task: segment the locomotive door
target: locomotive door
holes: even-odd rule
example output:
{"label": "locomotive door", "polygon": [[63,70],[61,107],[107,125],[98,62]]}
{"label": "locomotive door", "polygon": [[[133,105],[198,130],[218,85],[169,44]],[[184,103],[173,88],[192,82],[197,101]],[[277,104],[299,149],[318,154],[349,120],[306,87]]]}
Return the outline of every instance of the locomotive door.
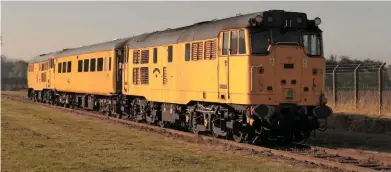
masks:
{"label": "locomotive door", "polygon": [[51,74],[53,69],[53,59],[50,59],[49,62],[48,76],[47,80],[49,89],[51,87],[52,87],[51,83],[52,81],[51,75],[52,76]]}
{"label": "locomotive door", "polygon": [[127,50],[124,56],[123,71],[123,84],[124,82],[123,86],[124,88],[123,87],[124,92],[128,92],[129,90],[129,67],[128,65],[129,61],[129,57],[128,52]]}
{"label": "locomotive door", "polygon": [[221,32],[220,34],[219,49],[220,49],[218,61],[218,85],[219,99],[223,101],[228,100],[229,98],[229,47],[228,49],[229,32]]}
{"label": "locomotive door", "polygon": [[124,59],[124,48],[120,48],[115,50],[116,64],[116,68],[115,66],[116,72],[116,93],[120,93],[122,89],[122,73],[123,71],[122,66]]}

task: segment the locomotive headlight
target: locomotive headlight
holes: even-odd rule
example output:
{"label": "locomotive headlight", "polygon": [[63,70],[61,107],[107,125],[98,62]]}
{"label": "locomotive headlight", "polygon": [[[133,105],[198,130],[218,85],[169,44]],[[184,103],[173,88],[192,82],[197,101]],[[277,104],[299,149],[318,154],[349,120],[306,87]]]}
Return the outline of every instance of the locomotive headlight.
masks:
{"label": "locomotive headlight", "polygon": [[273,22],[273,17],[272,16],[268,16],[267,19],[267,20],[269,23]]}
{"label": "locomotive headlight", "polygon": [[255,18],[255,20],[259,23],[261,23],[263,19],[263,16],[259,15],[258,14]]}
{"label": "locomotive headlight", "polygon": [[317,16],[314,20],[315,22],[316,27],[317,26],[321,24],[321,19],[318,17]]}
{"label": "locomotive headlight", "polygon": [[298,16],[296,20],[298,24],[301,24],[303,21],[302,17],[299,16],[299,18]]}

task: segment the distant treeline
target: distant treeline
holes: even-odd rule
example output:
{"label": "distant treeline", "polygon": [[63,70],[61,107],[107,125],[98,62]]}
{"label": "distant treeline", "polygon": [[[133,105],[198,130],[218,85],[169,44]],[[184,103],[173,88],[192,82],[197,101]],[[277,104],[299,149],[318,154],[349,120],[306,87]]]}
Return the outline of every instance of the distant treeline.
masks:
{"label": "distant treeline", "polygon": [[11,60],[7,59],[7,57],[3,55],[1,55],[1,86],[2,90],[18,89],[22,89],[26,87],[27,85],[27,70],[28,64],[26,61],[22,60]]}
{"label": "distant treeline", "polygon": [[[27,71],[28,63],[23,60],[10,60],[5,56],[1,54],[1,81],[2,89],[15,86],[20,87],[25,87],[27,83]],[[340,56],[332,55],[327,58],[327,65],[347,65],[351,64],[380,65],[385,62],[368,59],[362,60],[353,59],[349,57],[345,56]],[[373,71],[368,72],[360,72],[359,79],[359,84],[361,88],[364,87],[376,88],[378,83],[377,73]],[[347,73],[345,74],[339,74],[337,79],[338,87],[343,88],[349,87],[353,87],[353,77],[352,73]],[[391,64],[387,65],[389,66],[385,66],[386,70],[383,75],[383,82],[385,86],[391,87]],[[332,77],[327,75],[326,80],[326,87],[331,88],[332,84]]]}

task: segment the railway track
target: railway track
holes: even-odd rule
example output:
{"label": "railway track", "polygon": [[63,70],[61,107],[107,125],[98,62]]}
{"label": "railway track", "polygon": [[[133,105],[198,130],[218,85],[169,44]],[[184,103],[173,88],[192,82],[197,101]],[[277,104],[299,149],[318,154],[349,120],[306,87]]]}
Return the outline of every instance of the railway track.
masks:
{"label": "railway track", "polygon": [[26,97],[1,93],[1,97],[7,99],[21,101],[27,104],[36,104],[50,108],[54,108],[62,110],[62,111],[71,112],[81,115],[85,115],[124,125],[133,128],[144,131],[158,133],[166,136],[178,138],[192,142],[216,145],[217,146],[223,146],[228,149],[250,153],[254,155],[269,156],[276,156],[285,159],[298,161],[321,166],[332,171],[358,171],[362,172],[371,171],[384,171],[391,172],[391,156],[383,155],[372,152],[351,152],[344,150],[339,150],[313,146],[309,145],[297,144],[293,146],[272,148],[268,147],[262,147],[248,144],[238,143],[229,140],[219,139],[207,136],[197,135],[190,133],[166,128],[162,128],[143,123],[139,123],[124,119],[120,119],[103,115],[97,112],[88,111],[83,109],[73,109],[33,102]]}

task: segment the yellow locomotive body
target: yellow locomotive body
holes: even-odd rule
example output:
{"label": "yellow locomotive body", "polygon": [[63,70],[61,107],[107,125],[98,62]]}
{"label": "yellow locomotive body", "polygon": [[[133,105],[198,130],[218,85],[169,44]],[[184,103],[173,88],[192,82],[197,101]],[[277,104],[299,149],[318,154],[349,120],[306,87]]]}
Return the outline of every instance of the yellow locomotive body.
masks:
{"label": "yellow locomotive body", "polygon": [[[210,48],[216,50],[210,53],[215,53],[214,58],[205,57],[206,51],[206,46],[200,49],[196,49],[199,44],[203,45],[218,41],[218,38],[207,40],[198,40],[193,42],[136,49],[129,47],[128,60],[125,60],[124,67],[125,71],[124,80],[123,93],[129,95],[135,95],[142,96],[150,101],[176,103],[179,104],[187,104],[192,101],[198,101],[222,103],[243,104],[259,104],[278,105],[281,103],[294,103],[300,106],[305,106],[319,104],[319,99],[323,90],[323,72],[325,64],[325,60],[323,57],[313,58],[306,56],[304,47],[293,47],[284,45],[270,46],[270,54],[262,56],[254,56],[250,54],[248,34],[247,30],[243,29],[228,31],[229,33],[242,31],[246,34],[243,53],[239,54],[222,55],[221,51],[217,54],[217,47]],[[173,46],[173,60],[168,63],[168,46]],[[195,48],[189,48],[190,56],[187,62],[185,50],[186,43]],[[138,57],[141,51],[145,53],[145,64],[137,61],[143,57]],[[289,90],[293,93],[292,97],[287,97]],[[156,63],[153,62],[153,58],[157,58]],[[218,49],[222,49],[222,43]],[[154,51],[157,51],[156,56],[154,55]]]}
{"label": "yellow locomotive body", "polygon": [[[160,31],[84,47],[69,49],[37,57],[31,66],[35,66],[34,71],[29,69],[28,80],[30,97],[36,100],[67,106],[83,107],[154,124],[158,124],[163,127],[169,125],[179,125],[195,132],[206,131],[218,136],[231,136],[237,141],[245,140],[255,142],[267,137],[282,137],[289,140],[299,141],[309,137],[309,132],[322,127],[320,123],[333,113],[327,105],[323,95],[325,62],[323,55],[322,34],[318,27],[321,19],[307,20],[306,13],[289,12],[274,10],[238,16],[220,20],[203,22],[180,28]],[[50,79],[37,79],[41,73],[46,73]],[[48,64],[47,68],[43,65],[42,71],[35,68],[42,64]]]}

